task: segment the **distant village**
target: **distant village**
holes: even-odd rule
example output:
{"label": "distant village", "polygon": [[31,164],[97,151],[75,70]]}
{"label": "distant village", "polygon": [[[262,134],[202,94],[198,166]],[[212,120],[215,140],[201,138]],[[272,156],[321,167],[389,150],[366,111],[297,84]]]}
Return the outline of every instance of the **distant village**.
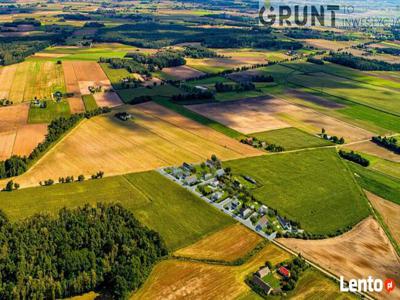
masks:
{"label": "distant village", "polygon": [[295,234],[304,232],[276,212],[276,210],[270,208],[256,200],[252,194],[251,190],[257,188],[258,184],[256,180],[249,176],[245,175],[238,176],[233,174],[230,168],[223,168],[219,159],[214,154],[212,158],[198,165],[193,165],[188,163],[184,163],[178,167],[168,167],[159,171],[164,175],[197,195],[221,211],[229,215],[252,230],[272,241],[276,237],[288,233]]}

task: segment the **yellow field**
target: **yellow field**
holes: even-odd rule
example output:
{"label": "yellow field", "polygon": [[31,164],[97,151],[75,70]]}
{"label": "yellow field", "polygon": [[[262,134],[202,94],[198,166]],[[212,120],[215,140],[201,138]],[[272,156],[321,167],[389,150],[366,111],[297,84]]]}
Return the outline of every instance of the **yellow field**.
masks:
{"label": "yellow field", "polygon": [[268,244],[265,248],[243,265],[234,267],[228,266],[211,265],[197,262],[188,262],[173,260],[167,260],[160,263],[155,267],[149,278],[141,289],[133,295],[131,299],[233,299],[251,291],[244,281],[246,276],[258,270],[260,266],[264,265],[266,261],[270,261],[273,265],[290,258],[290,255],[272,244]]}
{"label": "yellow field", "polygon": [[175,256],[189,257],[199,259],[205,259],[229,261],[234,261],[244,256],[249,252],[256,247],[256,245],[262,241],[262,238],[254,232],[239,224],[235,224],[227,228],[201,240],[198,242],[185,248],[179,250],[175,252]]}
{"label": "yellow field", "polygon": [[232,159],[263,154],[258,150],[242,144],[211,129],[181,116],[156,104],[148,103],[139,105],[121,107],[119,111],[129,111],[133,116],[133,120],[125,122],[117,120],[114,116],[115,112],[84,121],[49,152],[34,166],[26,173],[15,179],[23,186],[35,186],[41,181],[51,178],[56,180],[61,176],[77,176],[81,174],[88,176],[100,170],[104,171],[106,175],[114,175],[151,170],[164,166],[181,164],[185,161],[192,162],[200,162],[214,154],[223,159]]}
{"label": "yellow field", "polygon": [[51,95],[56,91],[65,92],[65,86],[62,67],[54,62],[46,61],[35,61],[33,62],[25,62],[15,65],[5,67],[0,70],[0,78],[1,82],[0,93],[0,98],[6,98],[16,103],[20,103],[26,101],[31,101],[36,97],[40,99],[51,99]]}

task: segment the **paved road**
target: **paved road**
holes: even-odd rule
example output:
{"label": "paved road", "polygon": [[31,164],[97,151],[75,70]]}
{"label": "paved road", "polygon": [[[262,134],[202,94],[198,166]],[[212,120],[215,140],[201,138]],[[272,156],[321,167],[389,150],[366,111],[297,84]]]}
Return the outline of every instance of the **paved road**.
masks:
{"label": "paved road", "polygon": [[[268,236],[268,235],[261,231],[257,231],[251,222],[249,218],[245,220],[229,211],[224,209],[224,207],[230,200],[225,200],[220,203],[215,203],[210,200],[206,197],[196,191],[196,186],[192,187],[183,185],[176,178],[161,169],[156,170],[164,176],[168,178],[181,186],[191,192],[195,194],[204,201],[213,206],[219,210],[235,219],[237,221],[264,238],[268,239],[270,241],[280,248],[290,253],[295,256],[299,254],[282,244],[276,240],[276,233],[274,233]],[[330,278],[338,282],[340,281],[339,277],[315,263],[307,259],[304,259],[307,263],[321,272]],[[375,298],[366,293],[360,292],[362,293],[355,293],[357,294],[365,299],[374,300]],[[207,180],[203,183],[211,183],[214,179]]]}

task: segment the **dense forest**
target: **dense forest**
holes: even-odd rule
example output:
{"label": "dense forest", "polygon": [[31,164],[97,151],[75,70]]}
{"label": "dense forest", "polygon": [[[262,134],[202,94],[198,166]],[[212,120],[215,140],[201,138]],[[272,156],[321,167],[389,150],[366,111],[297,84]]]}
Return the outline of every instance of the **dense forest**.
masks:
{"label": "dense forest", "polygon": [[243,29],[244,28],[210,28],[192,27],[176,24],[164,24],[153,22],[143,22],[135,24],[126,24],[116,27],[100,29],[95,39],[95,42],[118,42],[134,46],[148,48],[159,48],[189,42],[199,42],[203,47],[216,48],[239,48],[243,47],[266,48],[296,50],[302,48],[302,44],[296,41],[277,39],[270,28],[265,28],[255,27]]}
{"label": "dense forest", "polygon": [[50,45],[50,41],[38,41],[35,40],[31,41],[22,41],[20,42],[16,41],[11,43],[9,42],[0,42],[0,65],[8,65],[16,63],[23,61],[26,57],[44,49]]}
{"label": "dense forest", "polygon": [[382,61],[357,57],[349,53],[330,53],[330,56],[323,58],[327,61],[345,66],[356,69],[364,71],[400,71],[400,64],[393,64]]}
{"label": "dense forest", "polygon": [[74,210],[62,209],[56,219],[46,215],[37,215],[27,220],[16,223],[11,223],[4,214],[0,212],[0,299],[55,299],[64,298],[95,290],[104,290],[116,299],[124,299],[144,282],[156,261],[167,254],[167,250],[159,234],[141,225],[135,218],[131,212],[118,205],[107,205],[99,204],[94,207],[88,205]]}

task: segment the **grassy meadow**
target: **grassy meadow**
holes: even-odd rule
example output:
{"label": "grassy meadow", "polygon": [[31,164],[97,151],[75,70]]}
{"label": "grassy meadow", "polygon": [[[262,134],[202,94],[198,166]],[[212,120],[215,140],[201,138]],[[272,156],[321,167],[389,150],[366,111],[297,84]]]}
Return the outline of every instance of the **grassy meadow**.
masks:
{"label": "grassy meadow", "polygon": [[49,213],[54,215],[63,207],[74,207],[81,206],[87,203],[94,204],[98,202],[113,203],[120,203],[125,207],[131,210],[140,221],[150,228],[159,232],[164,239],[169,249],[174,250],[189,245],[200,239],[204,236],[226,227],[235,221],[221,213],[191,193],[154,171],[107,178],[99,180],[89,180],[82,183],[60,184],[49,187],[41,187],[25,189],[9,193],[0,193],[0,208],[13,221],[20,220],[39,213]]}
{"label": "grassy meadow", "polygon": [[83,95],[82,98],[85,108],[86,111],[90,111],[94,110],[98,108],[98,106],[95,99],[93,95]]}
{"label": "grassy meadow", "polygon": [[67,117],[71,115],[69,103],[63,99],[61,102],[56,102],[52,100],[48,100],[46,108],[33,107],[31,106],[29,110],[28,119],[28,123],[49,123],[56,118],[61,117]]}
{"label": "grassy meadow", "polygon": [[268,142],[270,144],[274,144],[279,145],[284,147],[286,151],[310,148],[328,146],[332,145],[332,143],[323,139],[317,137],[307,133],[299,129],[295,128],[286,128],[264,132],[252,134],[251,136],[255,137],[260,140]]}
{"label": "grassy meadow", "polygon": [[130,103],[134,98],[142,96],[169,98],[173,96],[174,95],[182,93],[181,90],[171,85],[161,85],[154,87],[143,87],[132,89],[126,89],[118,90],[117,92],[123,102],[128,103]]}
{"label": "grassy meadow", "polygon": [[361,187],[387,200],[391,201],[400,205],[400,179],[371,169],[367,169],[353,163],[348,163],[352,171],[355,175],[357,181]]}
{"label": "grassy meadow", "polygon": [[258,182],[253,195],[260,201],[278,210],[281,215],[300,222],[301,227],[306,231],[317,234],[326,234],[333,233],[348,226],[353,226],[370,214],[365,196],[354,180],[348,168],[339,157],[334,149],[320,149],[300,152],[262,156],[226,162],[224,166],[230,166],[234,174],[250,176]]}

